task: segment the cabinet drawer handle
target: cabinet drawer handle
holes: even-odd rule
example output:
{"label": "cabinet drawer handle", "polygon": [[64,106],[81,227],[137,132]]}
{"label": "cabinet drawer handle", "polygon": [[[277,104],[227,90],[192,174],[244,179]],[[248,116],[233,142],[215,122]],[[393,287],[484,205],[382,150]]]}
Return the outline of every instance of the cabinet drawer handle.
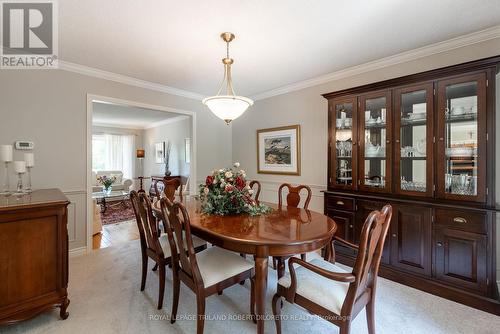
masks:
{"label": "cabinet drawer handle", "polygon": [[455,217],[454,219],[453,217],[453,222],[457,223],[461,223],[463,224],[467,223],[467,220],[465,218],[459,217]]}
{"label": "cabinet drawer handle", "polygon": [[397,234],[392,234],[392,237],[395,238],[397,237]]}
{"label": "cabinet drawer handle", "polygon": [[351,225],[349,225],[350,228],[354,228],[353,227],[352,223]]}
{"label": "cabinet drawer handle", "polygon": [[344,205],[344,202],[339,200],[339,201],[336,202],[337,205]]}
{"label": "cabinet drawer handle", "polygon": [[437,246],[440,247],[444,246],[443,245],[442,242],[437,242]]}

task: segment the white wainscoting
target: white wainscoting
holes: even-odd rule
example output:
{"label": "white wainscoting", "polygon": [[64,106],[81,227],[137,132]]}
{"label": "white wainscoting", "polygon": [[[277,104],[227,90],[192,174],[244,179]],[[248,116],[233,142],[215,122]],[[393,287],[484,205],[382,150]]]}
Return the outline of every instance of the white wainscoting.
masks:
{"label": "white wainscoting", "polygon": [[71,255],[83,254],[82,250],[86,249],[86,191],[82,190],[77,191],[62,191],[68,198],[70,202],[68,206],[68,229],[69,249]]}
{"label": "white wainscoting", "polygon": [[[258,180],[261,184],[262,187],[261,192],[259,199],[261,201],[276,203],[278,202],[278,188],[283,183],[279,182],[263,181]],[[320,191],[326,190],[327,186],[309,184],[305,184],[311,188],[312,192],[312,196],[311,201],[309,205],[309,209],[323,214],[324,202],[324,194]],[[288,192],[286,186],[283,190],[283,202],[286,202],[286,195]],[[302,197],[305,198],[305,191],[300,192]],[[302,206],[304,199],[301,199],[299,206]],[[297,184],[291,184],[295,186]]]}

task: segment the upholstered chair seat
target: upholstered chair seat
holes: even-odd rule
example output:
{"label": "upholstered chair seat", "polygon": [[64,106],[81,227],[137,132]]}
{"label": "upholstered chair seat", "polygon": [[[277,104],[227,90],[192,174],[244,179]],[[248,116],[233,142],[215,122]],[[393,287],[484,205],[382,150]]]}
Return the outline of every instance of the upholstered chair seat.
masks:
{"label": "upholstered chair seat", "polygon": [[[341,313],[341,309],[348,291],[349,283],[334,281],[302,267],[298,267],[295,272],[297,279],[297,287],[296,294],[297,294],[330,311],[339,314]],[[336,265],[322,259],[316,259],[309,262],[314,265],[329,271],[329,272],[346,273],[351,273]],[[291,279],[290,274],[286,273],[283,277],[279,279],[278,284],[279,285],[285,288],[289,288],[291,284]]]}
{"label": "upholstered chair seat", "polygon": [[216,247],[210,247],[203,251],[196,254],[199,270],[203,280],[204,286],[206,288],[232,277],[253,269],[254,265],[251,261],[241,257],[239,254]]}
{"label": "upholstered chair seat", "polygon": [[[171,250],[170,245],[168,239],[168,235],[166,233],[159,237],[159,239],[160,245],[166,258],[169,258],[171,255]],[[193,236],[193,245],[195,249],[199,249],[199,248],[207,245],[207,242],[195,236]]]}

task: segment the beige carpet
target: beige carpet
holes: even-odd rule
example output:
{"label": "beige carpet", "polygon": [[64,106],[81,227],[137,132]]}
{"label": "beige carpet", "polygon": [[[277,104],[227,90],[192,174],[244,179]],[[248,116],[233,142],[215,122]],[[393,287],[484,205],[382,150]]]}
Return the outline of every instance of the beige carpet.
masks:
{"label": "beige carpet", "polygon": [[[99,250],[88,256],[82,256],[70,259],[70,276],[69,293],[71,301],[69,308],[70,316],[66,321],[59,320],[58,311],[45,313],[32,320],[0,329],[0,333],[62,333],[67,334],[92,333],[195,333],[195,322],[188,320],[178,321],[173,325],[163,318],[170,313],[171,301],[171,272],[167,269],[167,282],[164,307],[163,311],[156,310],[158,283],[157,274],[149,270],[145,292],[140,292],[140,260],[138,239],[121,245]],[[377,298],[376,321],[377,333],[431,334],[436,333],[499,333],[500,318],[384,279],[380,279]],[[212,296],[207,301],[207,315],[213,319],[238,314],[247,314],[249,307],[249,282],[243,286],[237,285],[225,291],[222,296]],[[289,320],[283,324],[283,333],[338,333],[337,327],[312,316],[295,306],[285,303],[283,314],[292,316],[294,320]],[[229,321],[211,320],[205,322],[205,333],[230,334],[255,333],[255,325],[249,321]],[[196,311],[194,294],[183,286],[180,298],[179,315],[188,317],[194,315]],[[364,311],[354,320],[352,333],[367,333],[366,320]],[[270,269],[267,307],[270,315],[270,301],[274,293],[276,282],[276,272]],[[266,325],[266,333],[275,333],[274,323],[269,321]]]}

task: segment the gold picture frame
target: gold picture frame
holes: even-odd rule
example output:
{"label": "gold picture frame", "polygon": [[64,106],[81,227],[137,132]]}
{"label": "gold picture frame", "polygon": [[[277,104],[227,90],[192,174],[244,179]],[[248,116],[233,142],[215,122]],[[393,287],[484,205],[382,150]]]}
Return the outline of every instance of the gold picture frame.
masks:
{"label": "gold picture frame", "polygon": [[300,125],[284,126],[257,130],[257,173],[262,174],[295,175],[300,175],[301,171],[301,150]]}

